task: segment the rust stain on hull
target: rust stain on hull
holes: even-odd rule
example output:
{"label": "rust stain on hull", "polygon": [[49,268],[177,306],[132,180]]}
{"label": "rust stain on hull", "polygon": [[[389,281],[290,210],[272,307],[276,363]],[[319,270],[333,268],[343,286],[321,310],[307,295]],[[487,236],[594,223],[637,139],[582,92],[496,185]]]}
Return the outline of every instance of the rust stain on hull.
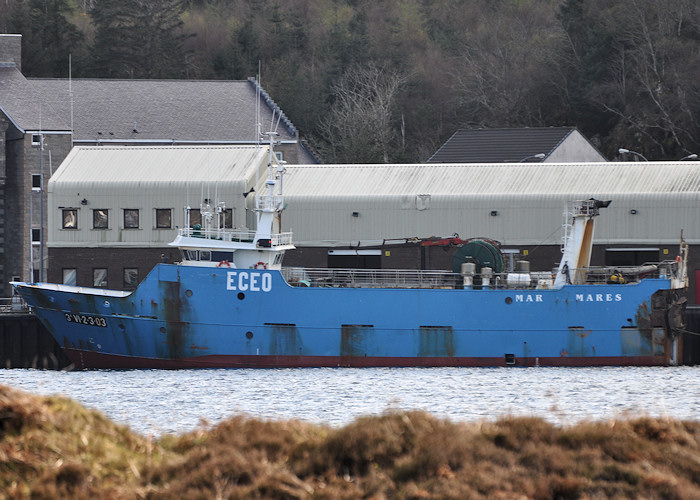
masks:
{"label": "rust stain on hull", "polygon": [[421,326],[419,332],[419,356],[424,357],[453,357],[455,352],[454,341],[454,331],[452,326]]}
{"label": "rust stain on hull", "polygon": [[270,343],[269,345],[270,355],[299,355],[303,353],[303,346],[296,325],[290,324],[266,324],[266,328],[269,329],[269,335]]}

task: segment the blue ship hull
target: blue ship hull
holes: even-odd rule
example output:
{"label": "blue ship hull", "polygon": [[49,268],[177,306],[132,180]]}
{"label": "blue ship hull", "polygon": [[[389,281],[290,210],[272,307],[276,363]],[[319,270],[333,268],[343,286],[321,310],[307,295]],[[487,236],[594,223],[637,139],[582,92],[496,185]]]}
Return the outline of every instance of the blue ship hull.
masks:
{"label": "blue ship hull", "polygon": [[672,341],[664,321],[671,285],[669,278],[650,278],[628,285],[589,284],[564,286],[558,289],[458,289],[303,287],[289,286],[279,270],[232,269],[158,264],[132,294],[111,294],[103,290],[22,284],[16,288],[63,347],[77,368],[123,368],[407,366],[538,366],[669,365]]}

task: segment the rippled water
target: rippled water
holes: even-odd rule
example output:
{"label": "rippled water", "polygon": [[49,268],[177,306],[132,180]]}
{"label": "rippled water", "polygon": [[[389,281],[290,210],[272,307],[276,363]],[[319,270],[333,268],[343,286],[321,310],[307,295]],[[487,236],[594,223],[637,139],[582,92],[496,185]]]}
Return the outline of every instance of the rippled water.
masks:
{"label": "rippled water", "polygon": [[65,372],[30,370],[0,370],[0,383],[40,395],[63,394],[105,414],[114,421],[125,424],[141,434],[180,433],[193,430],[204,421],[214,424],[239,413],[267,419],[295,419],[338,426],[346,424],[361,415],[377,414],[390,409],[418,409],[455,421],[493,420],[506,415],[538,416],[556,424],[565,425],[581,421],[645,415],[700,420],[700,367],[646,368],[544,368],[449,368],[277,369],[85,371]]}

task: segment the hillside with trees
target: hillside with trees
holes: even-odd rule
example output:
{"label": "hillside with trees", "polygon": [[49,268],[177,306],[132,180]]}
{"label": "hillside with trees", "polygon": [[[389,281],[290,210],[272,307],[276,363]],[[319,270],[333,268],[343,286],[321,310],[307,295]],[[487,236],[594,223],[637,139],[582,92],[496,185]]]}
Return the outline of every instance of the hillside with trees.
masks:
{"label": "hillside with trees", "polygon": [[694,0],[121,0],[4,0],[0,13],[0,32],[23,34],[23,72],[30,77],[68,77],[70,56],[73,77],[130,78],[243,79],[260,74],[262,84],[326,162],[423,162],[458,128],[576,126],[612,160],[622,146],[654,160],[674,160],[700,151],[700,78],[700,2]]}

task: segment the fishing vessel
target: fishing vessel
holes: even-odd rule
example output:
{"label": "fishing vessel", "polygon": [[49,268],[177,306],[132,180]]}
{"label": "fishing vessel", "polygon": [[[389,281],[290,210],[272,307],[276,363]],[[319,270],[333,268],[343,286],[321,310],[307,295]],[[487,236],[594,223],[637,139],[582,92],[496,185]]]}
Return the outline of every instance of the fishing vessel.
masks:
{"label": "fishing vessel", "polygon": [[688,246],[681,237],[676,259],[626,268],[591,267],[590,262],[595,219],[610,202],[591,199],[572,202],[565,210],[562,258],[556,270],[533,272],[525,260],[507,272],[498,243],[484,238],[463,241],[448,271],[283,268],[284,253],[294,248],[291,232],[281,232],[280,215],[284,205],[282,190],[284,166],[278,163],[271,147],[264,192],[256,196],[257,224],[255,230],[225,228],[223,204],[201,205],[202,225],[189,226],[189,206],[185,210],[186,223],[171,245],[180,249],[181,262],[157,264],[133,292],[45,283],[11,283],[63,348],[76,368],[348,367],[417,366],[535,366],[674,365],[681,357],[678,333],[683,328],[684,292],[687,285]]}

